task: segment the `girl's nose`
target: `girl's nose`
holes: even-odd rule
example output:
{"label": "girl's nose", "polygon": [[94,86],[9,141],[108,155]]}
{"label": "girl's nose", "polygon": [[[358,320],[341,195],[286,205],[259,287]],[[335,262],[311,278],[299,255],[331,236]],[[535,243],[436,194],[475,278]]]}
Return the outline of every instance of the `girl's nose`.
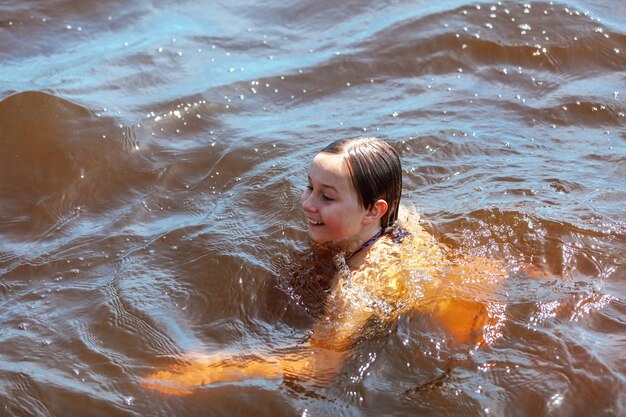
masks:
{"label": "girl's nose", "polygon": [[304,211],[314,212],[315,210],[314,200],[312,197],[312,193],[308,192],[306,192],[302,195],[301,202],[302,207]]}

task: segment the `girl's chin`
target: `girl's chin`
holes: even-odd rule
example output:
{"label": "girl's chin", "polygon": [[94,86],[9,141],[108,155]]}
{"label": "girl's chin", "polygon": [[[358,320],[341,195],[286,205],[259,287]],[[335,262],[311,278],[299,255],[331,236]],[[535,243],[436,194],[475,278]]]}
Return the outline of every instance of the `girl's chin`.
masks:
{"label": "girl's chin", "polygon": [[309,232],[309,237],[311,241],[317,244],[324,245],[326,245],[331,242],[321,238],[315,234]]}
{"label": "girl's chin", "polygon": [[314,232],[309,229],[309,233],[308,233],[310,240],[316,244],[326,246],[333,246],[333,241],[326,238],[325,238],[319,234]]}
{"label": "girl's chin", "polygon": [[329,249],[336,250],[346,250],[349,246],[347,241],[343,240],[335,240],[322,237],[309,232],[309,237],[314,244],[325,247]]}

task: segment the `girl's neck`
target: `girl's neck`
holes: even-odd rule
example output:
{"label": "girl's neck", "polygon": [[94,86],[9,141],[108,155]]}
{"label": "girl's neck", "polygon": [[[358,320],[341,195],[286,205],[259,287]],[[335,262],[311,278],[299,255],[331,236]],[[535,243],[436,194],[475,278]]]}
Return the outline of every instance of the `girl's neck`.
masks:
{"label": "girl's neck", "polygon": [[384,228],[380,227],[373,231],[369,231],[364,239],[361,239],[360,246],[351,252],[346,255],[346,260],[348,264],[351,268],[355,268],[361,265],[371,247],[378,239],[384,232]]}

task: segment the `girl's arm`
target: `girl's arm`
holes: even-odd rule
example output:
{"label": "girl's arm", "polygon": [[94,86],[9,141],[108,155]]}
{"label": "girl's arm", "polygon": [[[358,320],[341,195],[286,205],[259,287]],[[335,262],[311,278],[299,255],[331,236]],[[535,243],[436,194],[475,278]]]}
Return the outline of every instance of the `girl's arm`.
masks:
{"label": "girl's arm", "polygon": [[218,355],[190,354],[183,356],[183,364],[177,364],[151,374],[142,381],[142,386],[168,394],[185,395],[192,394],[196,388],[213,383],[242,381],[254,378],[282,379],[284,375],[292,375],[306,379],[311,379],[322,383],[331,381],[343,363],[346,351],[354,342],[357,334],[373,314],[371,310],[362,308],[361,304],[350,302],[345,298],[345,284],[350,278],[350,272],[343,257],[336,257],[335,262],[338,270],[337,281],[327,302],[325,315],[313,326],[313,334],[306,345],[286,353],[239,355]]}
{"label": "girl's arm", "polygon": [[452,266],[446,268],[441,278],[442,286],[435,294],[424,294],[428,302],[415,305],[414,309],[423,313],[430,314],[433,319],[440,324],[457,343],[478,346],[491,341],[493,335],[488,334],[490,329],[496,328],[503,319],[501,310],[495,300],[504,280],[509,275],[501,262],[482,257],[467,259],[460,259]]}

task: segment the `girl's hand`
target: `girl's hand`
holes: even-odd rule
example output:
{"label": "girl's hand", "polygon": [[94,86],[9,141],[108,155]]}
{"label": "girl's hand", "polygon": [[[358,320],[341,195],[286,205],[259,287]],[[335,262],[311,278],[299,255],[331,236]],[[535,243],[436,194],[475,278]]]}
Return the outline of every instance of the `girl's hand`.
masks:
{"label": "girl's hand", "polygon": [[258,377],[273,379],[283,377],[283,370],[277,360],[256,358],[247,358],[229,357],[222,355],[187,354],[183,358],[184,363],[172,365],[151,374],[142,380],[141,385],[145,388],[156,390],[166,394],[179,395],[188,395],[193,393],[197,388],[214,383],[242,381]]}
{"label": "girl's hand", "polygon": [[192,394],[198,389],[215,383],[234,382],[243,381],[255,378],[262,378],[272,380],[279,380],[287,376],[313,380],[317,383],[324,384],[332,382],[344,359],[344,353],[310,346],[295,352],[262,356],[254,355],[240,356],[189,354],[183,357],[184,363],[172,365],[151,374],[144,378],[141,383],[142,387],[170,395],[186,396]]}

